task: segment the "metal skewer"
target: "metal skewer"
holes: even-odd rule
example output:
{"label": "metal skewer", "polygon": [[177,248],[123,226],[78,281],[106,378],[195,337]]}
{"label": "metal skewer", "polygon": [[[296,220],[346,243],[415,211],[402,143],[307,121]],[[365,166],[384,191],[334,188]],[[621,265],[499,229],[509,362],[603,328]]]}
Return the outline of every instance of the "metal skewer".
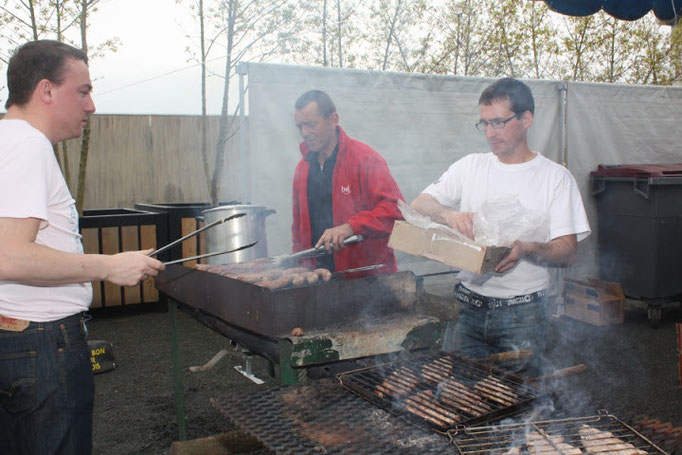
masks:
{"label": "metal skewer", "polygon": [[164,262],[164,265],[171,265],[188,261],[196,260],[209,257],[225,254],[236,252],[245,249],[252,247],[259,242],[255,242],[253,243],[239,247],[235,249],[218,252],[208,253],[195,256],[191,257],[183,258],[166,262]]}
{"label": "metal skewer", "polygon": [[224,222],[237,218],[242,217],[246,215],[246,213],[240,213],[221,219],[215,221],[211,223],[206,225],[201,228],[190,233],[158,249],[149,254],[150,257],[159,254],[188,239],[206,230]]}

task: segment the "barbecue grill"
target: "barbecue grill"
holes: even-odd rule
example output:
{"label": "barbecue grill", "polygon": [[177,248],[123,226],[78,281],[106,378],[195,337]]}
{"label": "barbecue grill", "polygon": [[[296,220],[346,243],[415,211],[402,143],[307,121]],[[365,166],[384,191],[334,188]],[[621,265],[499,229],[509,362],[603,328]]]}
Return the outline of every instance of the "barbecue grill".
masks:
{"label": "barbecue grill", "polygon": [[[434,347],[440,335],[440,322],[438,318],[417,311],[417,304],[423,293],[421,286],[412,271],[350,279],[336,278],[331,281],[280,289],[271,289],[230,277],[173,264],[157,276],[156,285],[159,290],[187,307],[195,318],[254,353],[262,356],[279,366],[281,384],[298,383],[299,373],[331,364],[409,349]],[[295,328],[300,336],[291,335]]]}
{"label": "barbecue grill", "polygon": [[419,426],[445,432],[459,425],[471,425],[496,419],[528,407],[538,398],[539,393],[517,378],[507,376],[493,366],[450,353],[437,352],[422,354],[406,353],[401,360],[338,374],[339,380],[346,388],[386,410]]}
{"label": "barbecue grill", "polygon": [[664,454],[664,451],[632,428],[614,416],[604,413],[594,416],[529,422],[476,427],[464,427],[449,431],[448,434],[460,455],[508,455],[525,453],[578,455],[583,454]]}

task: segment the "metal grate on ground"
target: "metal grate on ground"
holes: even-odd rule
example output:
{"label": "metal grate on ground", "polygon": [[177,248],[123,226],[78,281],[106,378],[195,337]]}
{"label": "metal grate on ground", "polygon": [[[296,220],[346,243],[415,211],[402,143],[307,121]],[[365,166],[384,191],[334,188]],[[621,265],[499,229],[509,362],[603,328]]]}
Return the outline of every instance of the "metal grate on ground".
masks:
{"label": "metal grate on ground", "polygon": [[631,427],[612,415],[605,414],[594,416],[498,425],[493,426],[465,427],[449,431],[448,434],[460,455],[477,455],[556,454],[571,455],[594,454],[615,455],[626,454],[631,455],[666,454],[664,451]]}
{"label": "metal grate on ground", "polygon": [[360,453],[383,454],[439,454],[453,452],[452,445],[446,436],[424,431],[397,418],[348,391],[336,382],[323,380],[314,384],[272,388],[245,394],[233,394],[212,399],[213,405],[240,428],[257,438],[264,446],[278,454],[356,454]]}

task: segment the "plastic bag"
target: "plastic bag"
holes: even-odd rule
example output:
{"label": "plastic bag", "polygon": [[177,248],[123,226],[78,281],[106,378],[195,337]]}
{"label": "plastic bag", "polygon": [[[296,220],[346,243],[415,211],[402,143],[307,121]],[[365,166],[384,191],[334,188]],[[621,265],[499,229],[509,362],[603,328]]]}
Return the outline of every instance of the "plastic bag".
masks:
{"label": "plastic bag", "polygon": [[545,241],[548,234],[548,221],[546,215],[542,212],[525,208],[520,202],[516,196],[507,196],[497,199],[486,201],[478,212],[473,215],[473,232],[476,243],[488,246],[504,246],[511,247],[514,241]]}
{"label": "plastic bag", "polygon": [[421,214],[412,209],[408,204],[401,200],[398,201],[398,206],[405,220],[409,223],[417,227],[424,229],[433,229],[446,231],[459,240],[472,244],[472,240],[448,226],[435,222],[429,217]]}

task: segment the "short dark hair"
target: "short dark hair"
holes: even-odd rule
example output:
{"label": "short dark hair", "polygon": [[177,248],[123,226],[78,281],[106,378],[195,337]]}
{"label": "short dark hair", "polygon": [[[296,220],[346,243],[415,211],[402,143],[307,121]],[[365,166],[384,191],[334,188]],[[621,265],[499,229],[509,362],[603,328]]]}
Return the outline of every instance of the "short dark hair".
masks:
{"label": "short dark hair", "polygon": [[295,109],[298,110],[302,109],[312,102],[316,102],[320,114],[325,118],[329,118],[332,114],[336,112],[336,107],[328,94],[320,90],[310,90],[301,95],[297,100],[295,104]]}
{"label": "short dark hair", "polygon": [[530,88],[524,83],[516,79],[506,77],[498,80],[489,85],[482,93],[479,99],[479,105],[491,105],[494,101],[509,100],[511,105],[511,110],[516,114],[521,114],[527,111],[534,113],[534,100]]}
{"label": "short dark hair", "polygon": [[62,42],[51,40],[38,40],[25,43],[16,49],[9,61],[7,72],[7,83],[9,95],[5,104],[5,108],[15,105],[21,106],[27,104],[39,81],[45,79],[60,85],[64,79],[65,62],[68,58],[81,60],[88,64],[87,55],[81,50]]}

